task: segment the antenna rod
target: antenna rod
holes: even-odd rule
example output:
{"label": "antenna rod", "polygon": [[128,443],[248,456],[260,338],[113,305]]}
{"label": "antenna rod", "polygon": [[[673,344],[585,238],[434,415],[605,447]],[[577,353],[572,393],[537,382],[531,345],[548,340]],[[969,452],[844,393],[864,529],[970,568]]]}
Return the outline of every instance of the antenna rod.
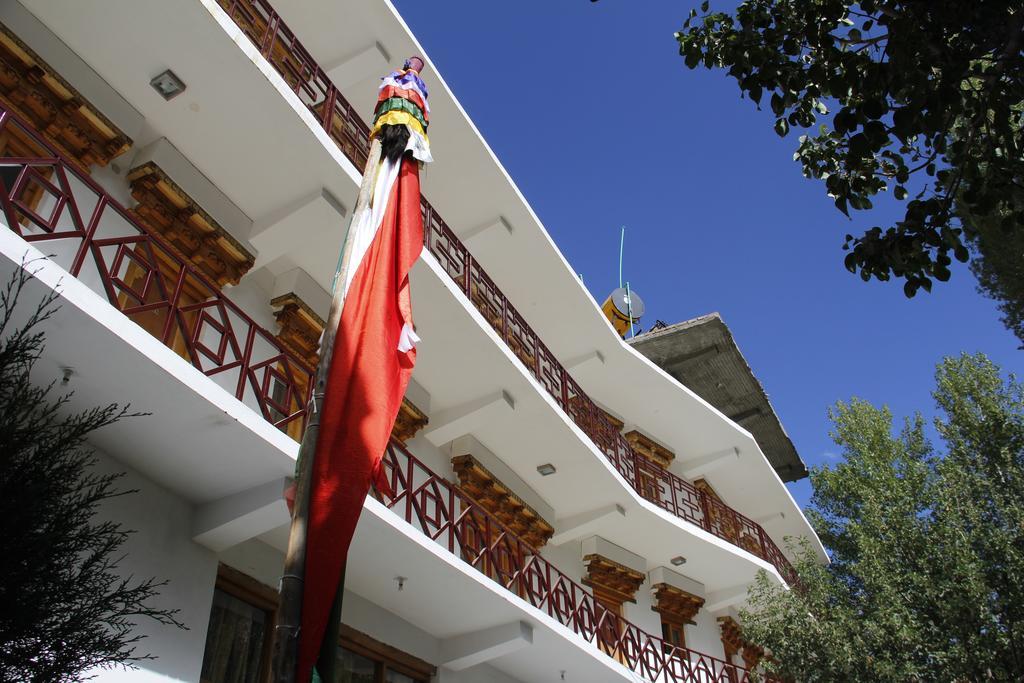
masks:
{"label": "antenna rod", "polygon": [[628,281],[625,283],[626,293],[627,315],[629,320],[630,334],[630,338],[633,338],[635,336],[634,332],[631,302],[631,298],[629,282]]}

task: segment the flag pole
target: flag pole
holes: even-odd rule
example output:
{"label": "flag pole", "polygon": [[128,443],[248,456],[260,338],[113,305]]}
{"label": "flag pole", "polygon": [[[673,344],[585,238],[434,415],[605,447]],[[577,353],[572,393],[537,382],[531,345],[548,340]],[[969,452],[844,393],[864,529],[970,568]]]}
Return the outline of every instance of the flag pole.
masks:
{"label": "flag pole", "polygon": [[[320,424],[320,415],[337,329],[341,318],[345,295],[344,284],[350,264],[353,242],[351,238],[353,222],[368,205],[381,155],[381,142],[375,137],[372,141],[355,207],[353,211],[334,282],[334,289],[330,311],[323,335],[313,393],[308,409],[306,425],[299,451],[296,476],[296,495],[284,568],[279,587],[279,600],[272,647],[272,683],[295,683],[299,634],[303,596],[306,549],[306,535],[309,511],[311,477]],[[336,613],[340,619],[343,586],[339,584],[332,616]]]}

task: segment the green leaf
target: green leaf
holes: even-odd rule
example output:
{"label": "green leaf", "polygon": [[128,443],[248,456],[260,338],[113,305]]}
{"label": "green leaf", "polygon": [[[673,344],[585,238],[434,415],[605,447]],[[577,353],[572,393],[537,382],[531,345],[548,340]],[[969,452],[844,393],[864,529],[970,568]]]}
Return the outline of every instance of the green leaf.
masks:
{"label": "green leaf", "polygon": [[845,215],[849,218],[849,211],[847,205],[847,201],[846,197],[842,196],[837,196],[834,201],[836,207]]}
{"label": "green leaf", "polygon": [[[739,0],[734,11],[710,13],[710,2],[700,5],[704,14],[679,36],[681,60],[691,69],[702,63],[738,83],[743,97],[761,103],[761,95],[768,94],[775,134],[785,137],[792,129],[818,127],[816,136],[790,151],[803,177],[825,180],[824,190],[846,216],[852,210],[873,211],[872,196],[889,189],[897,202],[905,202],[903,216],[892,216],[889,226],[848,246],[857,254],[858,274],[882,281],[894,278],[910,283],[913,292],[943,280],[945,260],[965,254],[951,243],[936,244],[941,230],[975,220],[991,226],[989,254],[994,264],[1003,253],[1022,258],[1024,241],[1018,246],[1011,240],[1024,231],[1024,154],[1024,83],[1016,50],[1010,60],[1000,56],[1007,46],[1016,48],[1020,0],[995,0],[985,3],[812,0]],[[978,668],[955,676],[921,674],[917,668],[831,676],[832,680],[975,680],[988,664],[979,663]],[[1007,322],[1024,343],[1024,287],[1003,283],[996,301],[1018,301]],[[967,241],[973,268],[980,267],[973,242]],[[914,173],[921,182],[910,185]],[[1005,678],[1021,679],[1015,672]]]}
{"label": "green leaf", "polygon": [[857,273],[857,262],[855,253],[850,253],[845,257],[844,261],[844,265],[847,270],[851,273]]}
{"label": "green leaf", "polygon": [[870,153],[870,143],[866,135],[862,133],[857,133],[850,138],[848,142],[851,154],[852,154],[858,157],[867,157]]}
{"label": "green leaf", "polygon": [[887,110],[886,106],[880,99],[872,98],[867,100],[862,104],[861,109],[867,117],[874,119],[878,119],[884,116]]}

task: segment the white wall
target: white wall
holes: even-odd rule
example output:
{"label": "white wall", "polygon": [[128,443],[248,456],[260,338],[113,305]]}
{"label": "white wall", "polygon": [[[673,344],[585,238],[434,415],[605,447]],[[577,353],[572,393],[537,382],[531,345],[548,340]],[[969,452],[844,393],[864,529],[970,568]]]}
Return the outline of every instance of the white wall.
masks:
{"label": "white wall", "polygon": [[715,615],[703,609],[698,612],[694,620],[697,624],[685,627],[686,644],[689,648],[720,659],[724,659],[724,650],[720,635],[720,630]]}
{"label": "white wall", "polygon": [[442,448],[436,447],[425,438],[421,434],[408,441],[407,448],[415,457],[436,474],[454,483],[458,483],[451,461],[451,456]]}
{"label": "white wall", "polygon": [[157,659],[140,663],[135,671],[114,670],[97,672],[96,680],[105,683],[112,681],[195,681],[199,679],[218,561],[213,553],[191,541],[192,506],[107,456],[99,454],[98,472],[128,472],[116,485],[119,490],[138,489],[138,493],[118,497],[106,502],[98,514],[99,518],[120,521],[124,527],[135,531],[120,549],[125,555],[117,571],[122,576],[132,575],[138,579],[153,577],[169,582],[151,603],[156,608],[180,608],[177,618],[187,626],[188,631],[142,619],[137,622],[136,632],[145,636],[138,646],[138,652],[154,654]]}
{"label": "white wall", "polygon": [[485,664],[482,664],[463,671],[455,671],[447,669],[439,669],[432,683],[519,683],[517,679],[512,678],[500,671]]}
{"label": "white wall", "polygon": [[541,556],[574,581],[579,584],[585,575],[585,569],[582,559],[582,544],[580,540],[574,540],[560,546],[548,545],[541,549]]}
{"label": "white wall", "polygon": [[660,638],[662,634],[661,625],[661,618],[659,614],[652,610],[653,598],[651,591],[651,584],[648,577],[636,593],[636,604],[627,603],[624,610],[625,616],[631,622],[651,635]]}

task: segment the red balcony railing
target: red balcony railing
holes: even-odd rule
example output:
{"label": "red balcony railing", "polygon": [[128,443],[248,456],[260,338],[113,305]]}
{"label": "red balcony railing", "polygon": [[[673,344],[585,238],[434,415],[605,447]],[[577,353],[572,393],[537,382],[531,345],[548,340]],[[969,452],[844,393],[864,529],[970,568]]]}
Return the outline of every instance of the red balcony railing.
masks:
{"label": "red balcony railing", "polygon": [[376,492],[377,498],[418,530],[505,588],[565,626],[646,680],[662,683],[744,683],[755,679],[748,670],[702,653],[674,645],[641,629],[627,620],[602,608],[591,593],[560,571],[460,488],[430,470],[398,442],[393,440],[384,457],[385,472],[392,491],[386,495]]}
{"label": "red balcony railing", "polygon": [[[0,196],[7,225],[25,240],[36,244],[67,270],[202,371],[280,427],[305,418],[312,372],[242,311],[75,165],[66,161],[18,117],[0,106],[0,140],[14,139],[31,154],[13,157],[7,149],[0,150]],[[396,441],[391,442],[383,460],[391,491],[377,497],[421,532],[645,678],[666,683],[744,683],[752,678],[746,669],[698,652],[674,646],[600,607],[593,596],[547,561],[462,490],[429,470]]]}
{"label": "red balcony railing", "polygon": [[63,157],[20,118],[0,105],[0,192],[6,224],[27,241],[35,245],[123,313],[279,428],[304,422],[312,384],[312,370],[279,344],[273,334],[258,325],[185,259],[108,194],[76,165]]}
{"label": "red balcony railing", "polygon": [[[421,202],[425,226],[425,246],[534,377],[642,496],[667,511],[771,563],[791,585],[796,575],[786,557],[759,525],[665,469],[634,452],[620,432],[570,376],[431,205],[424,197]],[[267,0],[217,0],[315,115],[326,131],[358,168],[363,168],[368,152],[367,127],[298,40]]]}

